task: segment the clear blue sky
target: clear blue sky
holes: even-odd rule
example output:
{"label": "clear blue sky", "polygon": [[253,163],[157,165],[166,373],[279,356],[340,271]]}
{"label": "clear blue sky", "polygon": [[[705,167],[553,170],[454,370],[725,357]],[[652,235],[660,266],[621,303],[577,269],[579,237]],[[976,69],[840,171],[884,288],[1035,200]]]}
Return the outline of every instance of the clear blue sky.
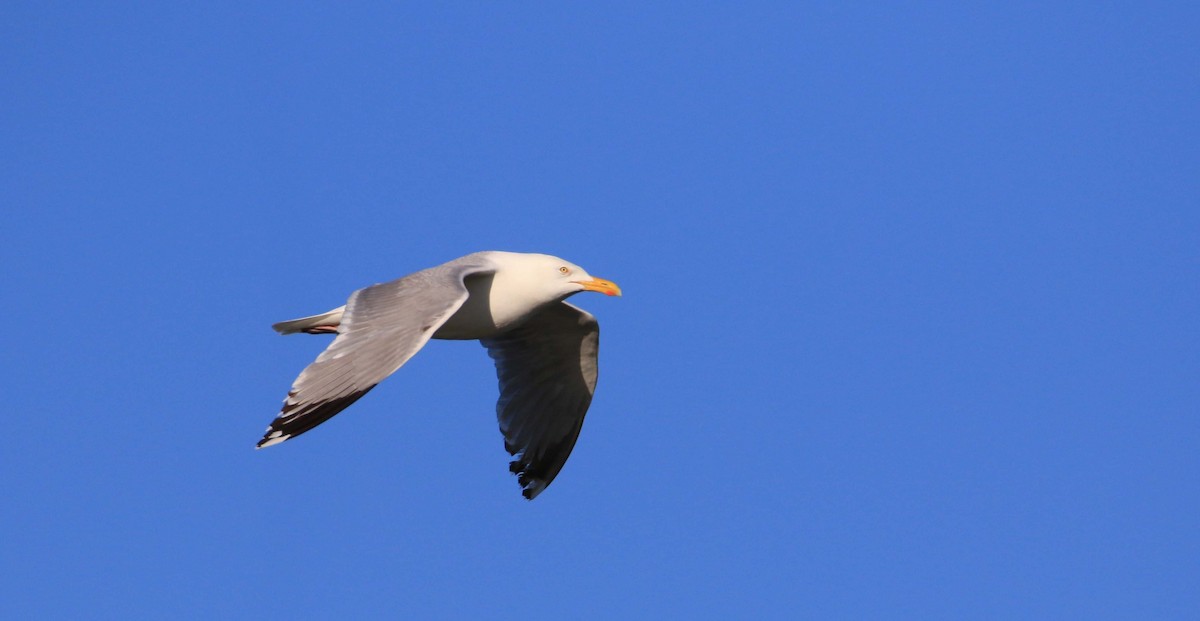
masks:
{"label": "clear blue sky", "polygon": [[[8,619],[498,619],[1196,619],[1200,612],[1200,58],[1200,11],[1187,3],[929,3],[916,6],[785,3],[474,3],[462,5],[6,2],[0,10],[0,306],[4,311],[0,617]],[[556,253],[622,285],[624,298],[575,297],[602,322],[601,382],[577,448],[557,481],[533,503],[521,499],[493,415],[497,380],[478,344],[436,342],[353,408],[301,439],[264,451],[252,450],[294,377],[328,339],[273,334],[270,323],[339,306],[352,290],[485,248]]]}

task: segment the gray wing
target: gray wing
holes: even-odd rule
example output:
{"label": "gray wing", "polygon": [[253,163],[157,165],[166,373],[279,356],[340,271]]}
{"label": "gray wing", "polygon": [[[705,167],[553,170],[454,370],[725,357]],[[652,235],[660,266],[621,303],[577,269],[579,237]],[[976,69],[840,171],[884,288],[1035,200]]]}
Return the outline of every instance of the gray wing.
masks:
{"label": "gray wing", "polygon": [[500,395],[496,408],[500,429],[504,436],[506,450],[516,458],[510,463],[510,470],[515,473],[527,499],[535,498],[558,474],[575,445],[596,385],[599,329],[596,319],[589,313],[564,302],[549,306],[518,327],[498,337],[480,340],[494,360],[499,380]]}
{"label": "gray wing", "polygon": [[495,271],[491,263],[471,256],[416,273],[394,281],[361,289],[352,294],[347,304],[335,339],[296,379],[284,402],[281,412],[268,428],[257,448],[271,446],[308,431],[346,408],[399,368],[426,344],[436,330],[462,306],[468,295],[464,280],[467,276]]}

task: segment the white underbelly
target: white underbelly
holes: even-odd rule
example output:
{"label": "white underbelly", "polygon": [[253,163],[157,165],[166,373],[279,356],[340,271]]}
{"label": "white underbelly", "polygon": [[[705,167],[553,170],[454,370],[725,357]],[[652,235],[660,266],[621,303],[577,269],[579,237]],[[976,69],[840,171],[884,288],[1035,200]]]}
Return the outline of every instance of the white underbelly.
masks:
{"label": "white underbelly", "polygon": [[468,279],[466,283],[469,294],[462,306],[433,334],[433,338],[453,340],[471,340],[492,337],[521,323],[532,314],[539,306],[536,301],[517,298],[512,295],[499,296],[495,295],[494,287],[495,283],[492,274]]}

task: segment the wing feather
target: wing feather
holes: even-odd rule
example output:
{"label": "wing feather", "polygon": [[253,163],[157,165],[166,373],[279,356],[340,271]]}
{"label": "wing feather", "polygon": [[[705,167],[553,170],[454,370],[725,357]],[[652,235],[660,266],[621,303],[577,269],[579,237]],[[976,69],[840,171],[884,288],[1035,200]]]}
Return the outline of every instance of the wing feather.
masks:
{"label": "wing feather", "polygon": [[510,463],[510,470],[516,474],[524,496],[533,499],[553,481],[567,460],[577,440],[596,385],[599,330],[598,323],[592,315],[565,302],[549,306],[518,327],[497,337],[480,340],[495,362],[500,390],[496,411],[506,450],[516,458]]}
{"label": "wing feather", "polygon": [[288,393],[281,410],[256,446],[260,448],[279,443],[308,431],[345,409],[398,369],[426,344],[436,330],[461,307],[469,293],[463,281],[467,276],[495,271],[494,264],[474,255],[416,273],[391,282],[371,286],[354,292],[346,305],[335,339],[297,378]]}

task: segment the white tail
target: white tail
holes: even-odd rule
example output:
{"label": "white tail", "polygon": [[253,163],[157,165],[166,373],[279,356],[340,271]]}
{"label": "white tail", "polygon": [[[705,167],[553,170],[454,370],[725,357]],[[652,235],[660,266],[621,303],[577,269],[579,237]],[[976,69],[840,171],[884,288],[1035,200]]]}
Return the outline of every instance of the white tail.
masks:
{"label": "white tail", "polygon": [[285,321],[273,324],[272,328],[281,334],[291,334],[301,332],[313,334],[330,333],[335,333],[341,321],[345,305],[322,314]]}

